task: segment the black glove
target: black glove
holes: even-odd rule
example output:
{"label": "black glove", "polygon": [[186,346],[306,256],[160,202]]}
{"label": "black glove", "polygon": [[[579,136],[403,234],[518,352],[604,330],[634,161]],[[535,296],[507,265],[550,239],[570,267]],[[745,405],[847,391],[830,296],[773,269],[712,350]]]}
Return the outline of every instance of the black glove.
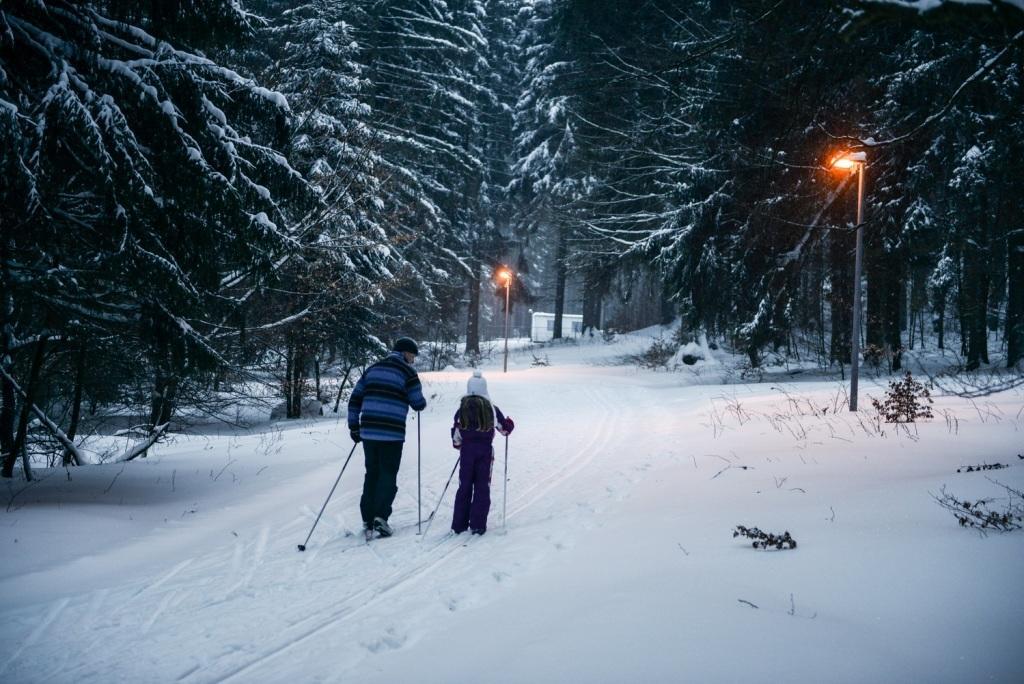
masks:
{"label": "black glove", "polygon": [[358,429],[350,429],[350,436],[353,442],[357,443],[361,442],[361,438]]}

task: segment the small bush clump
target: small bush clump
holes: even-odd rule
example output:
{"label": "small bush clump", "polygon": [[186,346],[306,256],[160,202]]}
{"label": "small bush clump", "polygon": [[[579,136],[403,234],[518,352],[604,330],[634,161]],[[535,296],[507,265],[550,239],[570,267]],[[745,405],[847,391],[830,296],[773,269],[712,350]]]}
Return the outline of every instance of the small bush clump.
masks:
{"label": "small bush clump", "polygon": [[993,499],[980,499],[975,501],[963,500],[946,491],[945,485],[940,491],[940,495],[932,495],[939,505],[952,513],[962,527],[969,527],[984,532],[990,531],[1007,532],[1019,529],[1024,525],[1024,493],[998,482],[992,481],[1006,490],[1007,496],[1005,507],[1002,511],[992,509]]}
{"label": "small bush clump", "polygon": [[656,339],[648,349],[637,357],[638,364],[644,367],[653,369],[666,368],[668,363],[676,353],[677,346],[674,342],[664,339]]}
{"label": "small bush clump", "polygon": [[791,549],[795,549],[798,545],[787,530],[781,535],[763,532],[757,527],[748,528],[739,524],[733,532],[733,537],[743,536],[754,540],[751,545],[755,549],[762,549],[767,550],[773,548],[778,550]]}
{"label": "small bush clump", "polygon": [[955,471],[958,473],[967,473],[1001,469],[1009,467],[1007,464],[998,463],[990,464],[984,464],[962,466]]}
{"label": "small bush clump", "polygon": [[902,380],[890,382],[884,401],[880,402],[872,397],[872,404],[886,423],[913,423],[918,419],[933,418],[931,407],[932,401],[929,389],[923,384],[913,379],[911,374],[908,370]]}
{"label": "small bush clump", "polygon": [[874,344],[867,344],[862,351],[862,357],[865,363],[877,369],[881,366],[881,362],[886,356],[884,348]]}

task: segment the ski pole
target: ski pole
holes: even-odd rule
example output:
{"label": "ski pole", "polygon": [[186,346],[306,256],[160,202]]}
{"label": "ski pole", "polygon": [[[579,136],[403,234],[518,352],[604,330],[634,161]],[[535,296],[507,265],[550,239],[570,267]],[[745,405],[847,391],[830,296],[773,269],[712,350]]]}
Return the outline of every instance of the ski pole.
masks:
{"label": "ski pole", "polygon": [[503,530],[506,526],[507,500],[508,467],[508,436],[505,434],[505,447],[504,470],[504,481],[503,504],[503,518],[502,522]]}
{"label": "ski pole", "polygon": [[422,516],[421,512],[422,508],[421,503],[422,499],[421,494],[421,430],[420,428],[422,413],[418,411],[417,418],[417,496],[418,512],[417,535],[422,534]]}
{"label": "ski pole", "polygon": [[424,535],[429,529],[431,523],[440,507],[449,486],[461,459],[461,454],[457,459],[455,465],[442,492],[442,493],[437,505],[428,518],[427,523],[427,528],[423,532]]}
{"label": "ski pole", "polygon": [[325,509],[335,490],[358,444],[354,444],[345,462],[320,511],[304,543],[298,545],[298,549],[301,553],[306,550],[306,546]]}

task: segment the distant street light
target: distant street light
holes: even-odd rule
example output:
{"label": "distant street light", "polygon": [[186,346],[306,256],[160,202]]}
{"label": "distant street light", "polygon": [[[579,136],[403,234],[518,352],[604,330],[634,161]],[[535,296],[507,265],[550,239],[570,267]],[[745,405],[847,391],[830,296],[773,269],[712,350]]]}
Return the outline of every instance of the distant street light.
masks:
{"label": "distant street light", "polygon": [[510,292],[510,287],[513,276],[512,272],[507,268],[501,268],[497,274],[498,278],[504,281],[506,291],[505,304],[505,336],[503,372],[507,373],[508,350],[509,334]]}
{"label": "distant street light", "polygon": [[866,162],[866,152],[846,152],[838,155],[830,163],[831,168],[842,171],[856,172],[858,176],[858,193],[856,223],[856,237],[851,344],[851,369],[849,410],[853,412],[857,411],[858,397],[860,343],[861,287],[862,260],[863,256],[863,235],[864,169]]}

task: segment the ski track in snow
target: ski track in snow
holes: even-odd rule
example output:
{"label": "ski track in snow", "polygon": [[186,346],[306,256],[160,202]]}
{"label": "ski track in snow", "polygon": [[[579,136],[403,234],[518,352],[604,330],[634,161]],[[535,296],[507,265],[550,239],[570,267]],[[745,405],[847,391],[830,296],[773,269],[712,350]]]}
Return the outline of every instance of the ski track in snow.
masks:
{"label": "ski track in snow", "polygon": [[145,586],[138,590],[135,594],[133,598],[137,598],[143,594],[154,591],[158,589],[172,579],[191,564],[194,559],[188,559],[179,563],[169,572],[151,585]]}
{"label": "ski track in snow", "polygon": [[[265,663],[286,653],[322,631],[335,626],[341,621],[354,616],[401,589],[411,580],[420,579],[437,570],[452,558],[459,549],[465,547],[469,540],[460,544],[457,538],[446,536],[420,554],[415,563],[389,564],[378,549],[379,539],[364,545],[385,566],[398,567],[392,573],[378,583],[330,605],[292,626],[279,642],[267,649],[258,657],[234,669],[211,676],[215,663],[207,664],[201,673],[202,678],[214,681],[232,681],[252,672]],[[589,398],[601,407],[601,414],[595,417],[598,426],[568,460],[552,475],[528,488],[522,495],[525,500],[512,507],[507,514],[510,519],[527,509],[552,490],[571,478],[594,458],[599,445],[605,444],[621,422],[621,415],[612,410],[613,402],[601,396],[601,391],[589,390]],[[404,641],[388,637],[382,642],[392,648],[398,648]],[[380,652],[381,648],[379,644],[367,648],[372,653]],[[496,522],[497,512],[492,505],[491,519]],[[177,681],[192,682],[191,675]],[[385,542],[399,541],[394,539]]]}
{"label": "ski track in snow", "polygon": [[67,598],[57,601],[43,619],[4,664],[4,668],[0,668],[0,675],[13,662],[18,658],[23,651],[36,643],[43,636],[58,617],[66,608],[70,602]]}
{"label": "ski track in snow", "polygon": [[[282,611],[283,627],[261,642],[254,653],[251,648],[228,648],[181,669],[177,682],[233,681],[257,676],[261,668],[325,631],[348,629],[347,624],[399,593],[414,581],[426,580],[473,544],[445,533],[422,538],[409,534],[415,530],[400,522],[396,538],[365,543],[357,534],[333,540],[337,533],[325,528],[331,516],[325,515],[306,553],[297,558],[289,554],[293,538],[303,538],[302,530],[316,518],[312,507],[302,504],[299,515],[275,526],[263,523],[255,539],[240,539],[204,554],[183,559],[161,575],[94,592],[87,598],[63,599],[6,660],[9,667],[67,610],[66,621],[85,620],[92,626],[86,638],[100,662],[59,662],[47,676],[52,681],[102,681],[105,664],[115,669],[118,649],[111,644],[127,632],[159,640],[218,610],[251,612],[251,620],[259,622],[261,613],[274,610],[277,601],[304,603],[307,611]],[[589,422],[579,435],[577,425],[565,425],[557,453],[527,461],[517,449],[524,427],[510,437],[509,466],[510,499],[507,512],[509,525],[533,509],[556,489],[567,487],[594,459],[615,449],[615,436],[624,434],[628,413],[616,407],[615,390],[583,384],[564,392],[568,400],[587,410]],[[496,440],[490,523],[492,537],[501,534],[501,482],[504,471],[504,442]],[[409,636],[386,626],[379,638],[363,642],[367,656],[404,645]],[[356,518],[358,491],[351,485],[330,506],[350,514],[333,518],[336,531],[340,520]],[[415,508],[415,484],[405,481],[396,511],[405,516]],[[321,587],[345,593],[327,600],[315,589],[319,601],[311,602],[305,594],[290,597],[289,585],[306,590]],[[444,500],[432,529],[448,521],[457,483],[455,479]],[[450,472],[449,456],[444,457],[424,477]],[[308,570],[344,561],[334,572],[310,574]],[[424,487],[424,502],[444,487]],[[525,406],[516,410],[528,426],[530,418]],[[540,523],[552,516],[541,506]],[[497,578],[507,577],[504,571],[493,571]],[[274,581],[274,577],[287,578],[286,585]],[[267,556],[273,546],[273,554],[268,567]],[[453,603],[464,608],[466,599]],[[449,407],[438,407],[445,416]],[[550,546],[557,552],[559,541]],[[287,617],[288,612],[305,614]]]}

